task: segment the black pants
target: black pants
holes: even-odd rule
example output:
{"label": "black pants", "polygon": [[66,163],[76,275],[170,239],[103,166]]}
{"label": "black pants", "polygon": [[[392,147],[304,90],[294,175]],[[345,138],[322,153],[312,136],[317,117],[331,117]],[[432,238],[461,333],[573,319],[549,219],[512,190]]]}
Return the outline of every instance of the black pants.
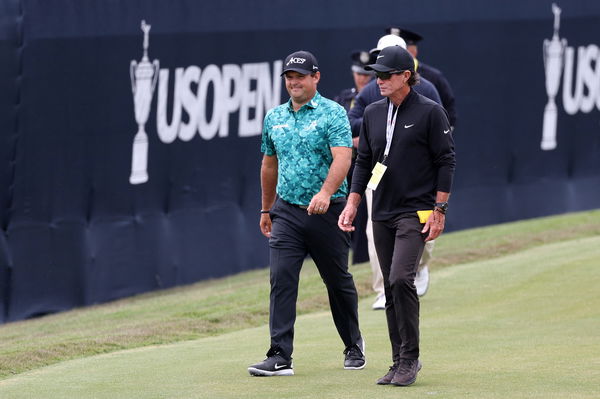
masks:
{"label": "black pants", "polygon": [[294,325],[296,317],[296,306],[300,271],[307,254],[312,257],[327,288],[332,315],[336,328],[346,347],[353,345],[360,339],[358,320],[358,297],[352,275],[348,272],[349,234],[342,231],[337,227],[337,220],[346,202],[331,204],[326,214],[320,215],[308,215],[306,210],[278,199],[271,210],[272,230],[269,242],[270,250],[271,289],[270,300],[270,322],[271,348],[281,350],[286,357],[290,358],[293,350]]}
{"label": "black pants", "polygon": [[386,315],[390,340],[392,348],[392,358],[395,363],[400,359],[419,359],[419,300],[414,283],[415,276],[424,247],[424,236],[420,233],[423,227],[415,213],[406,213],[386,222],[373,222],[373,228],[375,245],[383,276],[386,298]]}

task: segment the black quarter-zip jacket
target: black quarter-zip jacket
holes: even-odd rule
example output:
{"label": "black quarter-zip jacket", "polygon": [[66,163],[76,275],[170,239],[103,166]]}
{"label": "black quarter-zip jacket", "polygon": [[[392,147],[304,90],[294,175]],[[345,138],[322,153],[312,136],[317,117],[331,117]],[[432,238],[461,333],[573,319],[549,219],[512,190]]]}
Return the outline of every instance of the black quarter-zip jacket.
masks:
{"label": "black quarter-zip jacket", "polygon": [[[450,192],[455,168],[454,142],[446,111],[438,104],[417,93],[412,88],[399,107],[389,155],[384,163],[388,167],[373,195],[373,221],[387,221],[402,213],[433,209],[437,191]],[[352,179],[351,191],[363,195],[375,164],[383,161],[386,144],[386,129],[389,99],[385,98],[368,106],[365,111],[361,128],[357,159]]]}

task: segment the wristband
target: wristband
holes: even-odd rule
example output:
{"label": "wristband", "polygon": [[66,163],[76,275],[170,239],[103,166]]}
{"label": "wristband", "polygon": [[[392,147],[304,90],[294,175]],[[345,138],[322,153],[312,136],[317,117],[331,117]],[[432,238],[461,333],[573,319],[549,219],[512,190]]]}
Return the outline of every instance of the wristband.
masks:
{"label": "wristband", "polygon": [[266,214],[270,213],[270,210],[261,210],[260,213],[262,214]]}

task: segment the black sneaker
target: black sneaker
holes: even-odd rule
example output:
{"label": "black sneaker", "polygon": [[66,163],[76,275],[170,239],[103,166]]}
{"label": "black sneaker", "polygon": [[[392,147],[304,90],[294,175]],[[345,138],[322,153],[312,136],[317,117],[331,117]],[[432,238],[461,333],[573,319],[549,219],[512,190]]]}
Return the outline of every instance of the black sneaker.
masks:
{"label": "black sneaker", "polygon": [[365,351],[365,344],[362,336],[355,345],[348,347],[344,350],[345,357],[344,364],[344,369],[351,370],[357,370],[362,369],[366,366]]}
{"label": "black sneaker", "polygon": [[398,367],[398,363],[394,363],[389,369],[389,370],[386,375],[378,379],[376,383],[379,385],[387,385],[391,384],[391,382],[395,374]]}
{"label": "black sneaker", "polygon": [[422,366],[421,362],[416,359],[400,359],[399,365],[393,378],[391,381],[391,384],[399,386],[407,386],[413,384],[416,380],[417,374],[420,370]]}
{"label": "black sneaker", "polygon": [[289,376],[294,375],[292,359],[287,360],[278,353],[274,353],[270,350],[267,354],[267,358],[262,362],[252,365],[247,369],[251,376]]}

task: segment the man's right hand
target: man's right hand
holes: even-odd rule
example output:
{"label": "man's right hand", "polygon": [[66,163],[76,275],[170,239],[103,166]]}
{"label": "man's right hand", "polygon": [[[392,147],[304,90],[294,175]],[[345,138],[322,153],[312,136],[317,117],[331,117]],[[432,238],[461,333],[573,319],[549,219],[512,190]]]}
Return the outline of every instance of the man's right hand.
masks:
{"label": "man's right hand", "polygon": [[347,204],[341,213],[338,220],[338,227],[343,231],[347,232],[351,232],[355,230],[355,228],[352,224],[355,217],[357,213],[357,207],[351,203],[347,203]]}
{"label": "man's right hand", "polygon": [[268,213],[263,213],[261,214],[260,223],[260,229],[262,233],[265,237],[270,238],[271,234],[272,224],[270,216]]}

